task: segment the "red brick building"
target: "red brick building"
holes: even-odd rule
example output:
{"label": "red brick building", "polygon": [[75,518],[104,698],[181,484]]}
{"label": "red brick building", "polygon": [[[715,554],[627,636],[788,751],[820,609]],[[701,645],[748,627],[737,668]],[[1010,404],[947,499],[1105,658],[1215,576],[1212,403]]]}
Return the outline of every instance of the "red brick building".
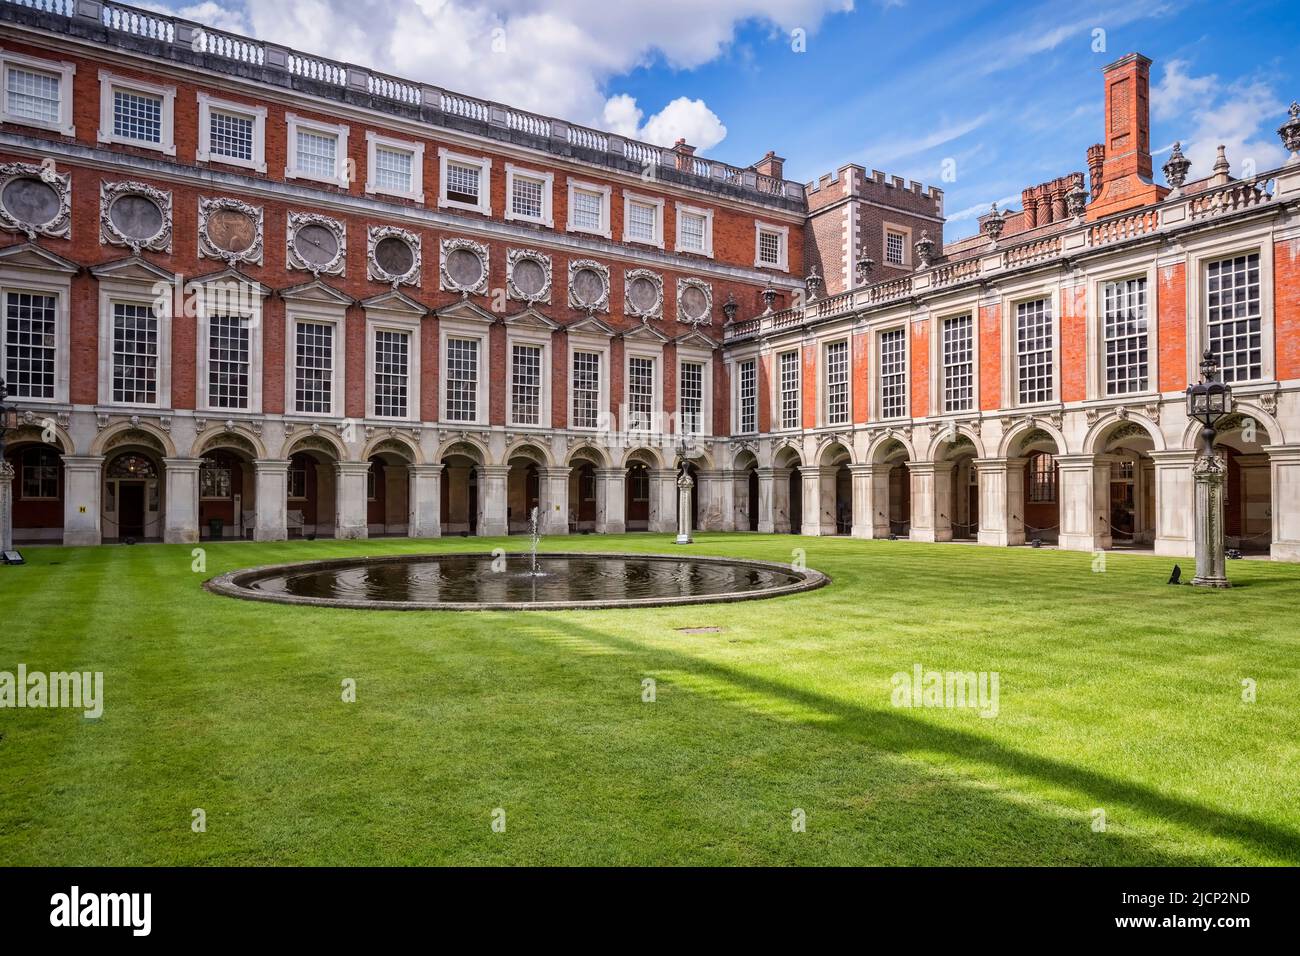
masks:
{"label": "red brick building", "polygon": [[50,0],[30,6],[0,1],[0,292],[4,313],[4,374],[25,424],[10,440],[17,538],[85,543],[132,538],[190,541],[209,536],[498,534],[520,529],[537,506],[544,532],[666,530],[676,525],[675,446],[690,435],[697,527],[1021,544],[1032,537],[1087,551],[1121,544],[1177,554],[1190,552],[1193,441],[1181,395],[1206,347],[1217,354],[1240,402],[1220,441],[1229,466],[1229,544],[1300,559],[1300,291],[1295,266],[1300,163],[1239,181],[1226,160],[1190,179],[1174,157],[1164,187],[1153,182],[1147,102],[1149,61],[1134,53],[1104,71],[1105,135],[1074,171],[1025,190],[1023,208],[984,216],[980,236],[944,246],[942,192],[851,165],[805,186],[785,180],[775,152],[744,168],[698,157],[686,142],[666,149],[110,2]]}

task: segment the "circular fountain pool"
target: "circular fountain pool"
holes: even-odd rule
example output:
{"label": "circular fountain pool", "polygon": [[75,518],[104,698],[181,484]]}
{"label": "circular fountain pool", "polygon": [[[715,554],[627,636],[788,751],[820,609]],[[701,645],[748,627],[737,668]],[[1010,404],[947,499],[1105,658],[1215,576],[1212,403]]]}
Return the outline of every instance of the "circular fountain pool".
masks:
{"label": "circular fountain pool", "polygon": [[456,553],[452,554],[335,559],[239,570],[210,579],[204,586],[215,593],[247,599],[291,604],[370,609],[506,610],[641,607],[726,602],[781,596],[818,588],[830,581],[820,572],[775,563],[726,558],[600,553],[538,553],[536,574],[529,554]]}

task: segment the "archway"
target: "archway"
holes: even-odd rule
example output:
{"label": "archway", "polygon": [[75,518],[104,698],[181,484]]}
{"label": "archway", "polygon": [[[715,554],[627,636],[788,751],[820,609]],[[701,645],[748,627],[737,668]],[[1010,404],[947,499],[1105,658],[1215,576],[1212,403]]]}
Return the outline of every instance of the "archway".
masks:
{"label": "archway", "polygon": [[1137,422],[1119,422],[1100,435],[1094,445],[1095,452],[1108,467],[1109,477],[1106,519],[1112,548],[1149,548],[1154,544],[1157,522],[1155,464],[1149,453],[1155,448],[1151,434]]}
{"label": "archway", "polygon": [[444,534],[476,535],[481,522],[482,498],[481,480],[482,454],[477,447],[466,442],[459,442],[449,447],[443,455],[441,461],[444,466],[441,488],[441,524]]}
{"label": "archway", "polygon": [[773,501],[774,533],[801,534],[803,519],[803,465],[801,457],[795,448],[787,445],[779,449],[774,457]]}
{"label": "archway", "polygon": [[12,509],[13,536],[16,543],[59,543],[63,538],[65,478],[60,446],[35,440],[20,439],[6,446],[5,459],[14,469]]}
{"label": "archway", "polygon": [[734,527],[738,530],[756,532],[759,526],[759,481],[756,456],[751,451],[745,450],[736,455],[733,464],[733,475]]}
{"label": "archway", "polygon": [[395,441],[383,441],[373,449],[367,459],[370,467],[367,473],[367,536],[407,535],[409,531],[410,511],[410,468],[414,458],[405,446]]}
{"label": "archway", "polygon": [[106,464],[104,476],[103,539],[118,541],[161,540],[163,528],[163,471],[157,452],[140,447],[114,449]]}
{"label": "archway", "polygon": [[942,467],[951,468],[949,480],[950,485],[946,501],[936,503],[945,511],[953,540],[976,540],[979,532],[979,490],[977,470],[974,463],[978,453],[970,437],[959,433],[956,438],[942,447],[938,459]]}
{"label": "archway", "polygon": [[850,469],[851,457],[847,448],[841,442],[832,442],[821,454],[819,464],[820,533],[824,535],[849,535],[852,526],[853,504],[852,473]]}
{"label": "archway", "polygon": [[335,468],[338,458],[336,450],[330,442],[320,438],[307,438],[295,445],[289,456],[287,479],[286,523],[288,536],[305,538],[332,537],[335,532],[337,489],[337,476]]}
{"label": "archway", "polygon": [[1272,471],[1268,453],[1263,449],[1273,441],[1261,424],[1246,415],[1237,414],[1220,424],[1215,450],[1225,458],[1227,466],[1224,507],[1225,547],[1247,553],[1270,553],[1273,527]]}
{"label": "archway", "polygon": [[873,470],[873,505],[876,511],[873,521],[874,526],[884,530],[888,538],[907,538],[911,531],[911,479],[908,463],[910,459],[907,447],[896,438],[891,438],[879,444],[872,458]]}
{"label": "archway", "polygon": [[605,466],[600,454],[593,449],[585,448],[574,453],[569,461],[568,493],[569,497],[568,520],[570,533],[590,533],[598,530],[600,489],[598,471]]}
{"label": "archway", "polygon": [[628,532],[650,530],[652,506],[652,477],[657,464],[648,453],[636,452],[627,461],[624,484],[625,504],[625,527]]}
{"label": "archway", "polygon": [[1025,461],[1022,480],[1022,514],[1018,516],[1023,527],[1024,538],[1027,543],[1054,544],[1059,542],[1061,525],[1060,472],[1057,457],[1060,453],[1058,444],[1051,434],[1042,429],[1032,428],[1025,432],[1015,444],[1014,456]]}
{"label": "archway", "polygon": [[543,519],[541,512],[542,494],[541,471],[546,459],[542,451],[530,445],[523,445],[513,451],[508,459],[507,494],[507,520],[508,534],[528,533],[530,516],[534,508],[539,509],[539,528]]}
{"label": "archway", "polygon": [[253,458],[240,448],[215,443],[203,451],[199,473],[199,538],[240,538],[252,536],[255,518],[255,480]]}

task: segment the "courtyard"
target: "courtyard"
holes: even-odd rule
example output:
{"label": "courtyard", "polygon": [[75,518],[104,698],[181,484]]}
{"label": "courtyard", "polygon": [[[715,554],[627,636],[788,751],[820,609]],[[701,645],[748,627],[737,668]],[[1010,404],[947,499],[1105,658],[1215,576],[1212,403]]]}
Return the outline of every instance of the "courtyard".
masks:
{"label": "courtyard", "polygon": [[[361,611],[251,603],[204,592],[202,581],[236,568],[333,557],[528,548],[521,537],[206,544],[197,559],[191,545],[26,548],[27,565],[0,569],[0,670],[103,672],[103,716],[53,709],[0,710],[0,757],[7,777],[0,809],[0,858],[9,864],[85,865],[396,864],[1207,865],[1300,863],[1300,635],[1295,627],[1300,565],[1230,561],[1230,592],[1166,585],[1173,559],[1112,552],[1104,555],[876,540],[703,533],[691,553],[805,563],[831,576],[829,587],[789,597],[732,604],[651,609],[538,612]],[[897,706],[897,676],[916,672],[996,674],[997,707]],[[545,550],[673,552],[669,535],[549,536]]]}

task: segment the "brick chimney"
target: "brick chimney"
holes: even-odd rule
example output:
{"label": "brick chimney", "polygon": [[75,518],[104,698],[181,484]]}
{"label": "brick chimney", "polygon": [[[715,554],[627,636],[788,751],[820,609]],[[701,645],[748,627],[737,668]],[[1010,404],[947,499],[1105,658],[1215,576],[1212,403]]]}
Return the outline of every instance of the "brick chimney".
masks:
{"label": "brick chimney", "polygon": [[1104,156],[1101,173],[1101,193],[1087,208],[1088,221],[1160,201],[1169,191],[1154,184],[1152,176],[1152,159],[1150,151],[1149,80],[1151,60],[1139,53],[1132,53],[1104,67],[1105,105]]}
{"label": "brick chimney", "polygon": [[1105,155],[1105,146],[1100,143],[1089,147],[1087,151],[1087,161],[1089,177],[1090,195],[1089,200],[1094,201],[1099,197],[1102,188],[1104,176],[1103,171]]}
{"label": "brick chimney", "polygon": [[776,179],[783,179],[783,168],[784,158],[778,156],[770,149],[753,167],[758,174],[772,177]]}
{"label": "brick chimney", "polygon": [[676,168],[683,171],[690,171],[694,168],[691,159],[697,149],[694,146],[687,144],[684,138],[679,138],[675,143],[671,150],[676,154]]}

